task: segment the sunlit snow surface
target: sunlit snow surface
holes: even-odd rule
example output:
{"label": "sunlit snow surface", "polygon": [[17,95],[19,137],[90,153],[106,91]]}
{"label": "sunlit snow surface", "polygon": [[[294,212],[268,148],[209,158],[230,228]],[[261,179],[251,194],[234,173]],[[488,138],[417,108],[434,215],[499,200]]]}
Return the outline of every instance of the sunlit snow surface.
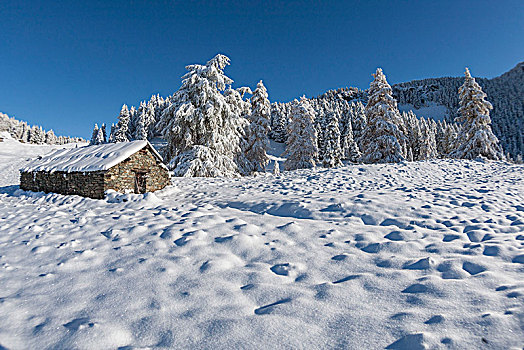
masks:
{"label": "sunlit snow surface", "polygon": [[[523,348],[524,338],[524,167],[502,163],[444,160],[388,165],[353,165],[330,170],[320,169],[237,179],[174,178],[173,186],[151,195],[125,195],[110,193],[105,200],[20,191],[12,180],[34,146],[10,144],[11,157],[4,142],[0,145],[0,349],[81,349],[186,348],[233,349],[330,348],[376,349],[385,347],[407,349],[440,348],[470,349],[491,348]],[[42,154],[51,149],[40,145]]]}

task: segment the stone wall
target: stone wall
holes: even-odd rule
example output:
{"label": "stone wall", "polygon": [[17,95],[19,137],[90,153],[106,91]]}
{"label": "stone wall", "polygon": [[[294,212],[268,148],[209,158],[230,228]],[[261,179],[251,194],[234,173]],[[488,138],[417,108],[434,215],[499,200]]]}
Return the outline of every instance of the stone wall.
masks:
{"label": "stone wall", "polygon": [[20,189],[37,192],[41,191],[46,192],[53,192],[63,194],[74,194],[97,199],[104,198],[104,171],[88,172],[82,173],[78,172],[74,173],[58,172],[48,173],[50,172],[25,172],[21,173],[20,182]]}
{"label": "stone wall", "polygon": [[135,174],[138,172],[146,173],[146,191],[150,192],[162,189],[169,184],[169,172],[152,152],[148,146],[131,156],[127,159],[111,168],[105,173],[104,178],[105,185],[104,186],[105,190],[112,189],[116,191],[124,193],[129,192],[135,192]]}
{"label": "stone wall", "polygon": [[105,191],[111,189],[123,193],[135,192],[135,175],[137,172],[146,173],[146,191],[150,192],[165,188],[169,183],[169,172],[152,152],[149,147],[145,147],[125,160],[106,171],[65,173],[67,172],[25,172],[21,173],[20,182],[20,188],[24,190],[49,192],[53,192],[63,194],[74,194],[97,199],[102,199],[105,195]]}

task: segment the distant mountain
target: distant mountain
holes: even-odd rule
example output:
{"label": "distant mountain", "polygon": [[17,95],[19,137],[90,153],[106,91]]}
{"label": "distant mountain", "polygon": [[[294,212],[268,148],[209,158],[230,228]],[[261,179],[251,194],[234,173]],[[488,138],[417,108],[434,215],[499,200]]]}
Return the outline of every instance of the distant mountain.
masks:
{"label": "distant mountain", "polygon": [[28,125],[26,122],[18,120],[5,114],[0,112],[0,132],[8,132],[12,138],[24,143],[43,144],[63,144],[81,142],[86,142],[82,138],[63,136],[56,136],[53,130],[46,131],[40,126],[33,125],[33,126]]}
{"label": "distant mountain", "polygon": [[[524,155],[524,62],[521,62],[514,68],[498,77],[492,79],[476,78],[476,80],[487,95],[487,100],[491,102],[493,106],[491,113],[493,131],[500,141],[505,150],[514,158],[519,154]],[[436,119],[446,119],[451,122],[456,117],[459,104],[458,88],[463,84],[465,78],[447,77],[418,80],[392,85],[393,91],[401,110],[413,109],[417,116],[430,117]]]}

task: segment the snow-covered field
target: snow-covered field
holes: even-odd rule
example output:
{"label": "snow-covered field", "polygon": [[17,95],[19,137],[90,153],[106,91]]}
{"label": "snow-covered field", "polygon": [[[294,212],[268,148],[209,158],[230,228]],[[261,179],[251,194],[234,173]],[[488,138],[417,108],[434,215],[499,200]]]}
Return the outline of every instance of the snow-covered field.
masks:
{"label": "snow-covered field", "polygon": [[524,340],[524,166],[493,162],[442,160],[390,165],[354,165],[330,170],[322,169],[236,179],[174,178],[172,187],[153,194],[135,195],[110,194],[104,201],[71,196],[25,192],[17,189],[17,169],[25,163],[27,157],[47,152],[53,147],[18,144],[9,139],[0,146],[0,349],[72,349],[197,348],[272,349],[297,348],[406,349],[439,348],[471,349],[484,348],[522,348]]}

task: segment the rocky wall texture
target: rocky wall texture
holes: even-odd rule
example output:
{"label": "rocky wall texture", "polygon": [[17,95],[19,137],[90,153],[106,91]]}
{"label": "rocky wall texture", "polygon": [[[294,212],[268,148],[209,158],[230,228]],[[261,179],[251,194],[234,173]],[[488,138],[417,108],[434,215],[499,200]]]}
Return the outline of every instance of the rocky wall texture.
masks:
{"label": "rocky wall texture", "polygon": [[53,192],[63,194],[73,194],[93,198],[104,198],[104,172],[99,172],[87,172],[83,173],[79,172],[75,173],[55,172],[51,173],[47,172],[25,172],[21,173],[20,184],[20,189],[38,192]]}
{"label": "rocky wall texture", "polygon": [[104,198],[106,190],[112,189],[118,192],[127,193],[137,193],[137,173],[141,174],[145,179],[145,191],[150,192],[162,189],[168,185],[170,179],[168,170],[152,152],[146,147],[131,156],[125,160],[106,171],[64,173],[66,172],[22,172],[20,179],[20,189],[38,192],[53,192],[63,194],[73,194],[98,199]]}

